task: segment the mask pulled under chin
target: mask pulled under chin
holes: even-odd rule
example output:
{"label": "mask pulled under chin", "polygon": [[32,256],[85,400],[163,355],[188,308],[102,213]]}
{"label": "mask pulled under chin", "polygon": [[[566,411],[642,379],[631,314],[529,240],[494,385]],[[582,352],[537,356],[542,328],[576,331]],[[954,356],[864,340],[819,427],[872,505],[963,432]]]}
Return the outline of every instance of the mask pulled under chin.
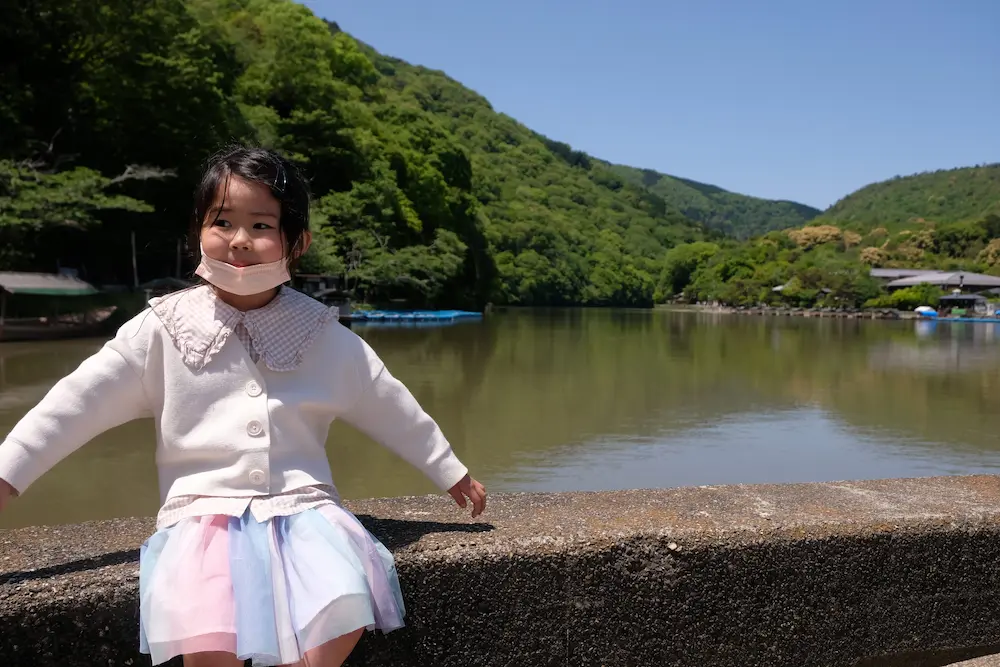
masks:
{"label": "mask pulled under chin", "polygon": [[201,261],[194,273],[221,290],[236,295],[247,296],[266,292],[283,284],[291,279],[285,257],[274,262],[243,267],[237,267],[222,261],[211,258],[202,253]]}

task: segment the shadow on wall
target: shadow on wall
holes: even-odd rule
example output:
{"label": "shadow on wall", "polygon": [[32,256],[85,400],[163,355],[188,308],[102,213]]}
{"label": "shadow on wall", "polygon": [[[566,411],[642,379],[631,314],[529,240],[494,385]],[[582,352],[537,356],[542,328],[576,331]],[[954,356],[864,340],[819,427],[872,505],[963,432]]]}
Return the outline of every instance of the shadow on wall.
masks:
{"label": "shadow on wall", "polygon": [[[455,532],[468,533],[482,533],[494,530],[494,526],[483,523],[474,524],[446,522],[391,519],[380,519],[370,515],[357,515],[358,520],[391,551],[399,550],[419,541],[423,537],[429,534]],[[138,565],[140,549],[127,549],[99,555],[28,570],[18,570],[7,572],[0,572],[0,585],[13,584],[73,573],[88,571],[110,566],[132,563]]]}

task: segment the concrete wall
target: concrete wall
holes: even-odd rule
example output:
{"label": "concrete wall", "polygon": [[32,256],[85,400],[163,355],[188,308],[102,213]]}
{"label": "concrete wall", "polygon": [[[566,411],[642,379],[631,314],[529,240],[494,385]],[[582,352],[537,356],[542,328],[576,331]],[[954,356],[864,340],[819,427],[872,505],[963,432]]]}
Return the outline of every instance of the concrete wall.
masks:
{"label": "concrete wall", "polygon": [[[983,476],[801,485],[708,487],[595,494],[496,495],[481,522],[471,522],[444,498],[406,498],[349,503],[349,507],[396,553],[408,609],[408,629],[364,639],[349,664],[370,666],[517,665],[741,665],[940,665],[997,650],[1000,636],[1000,478]],[[0,531],[0,666],[144,665],[150,661],[137,653],[137,548],[153,528],[150,520],[127,520],[60,527]]]}

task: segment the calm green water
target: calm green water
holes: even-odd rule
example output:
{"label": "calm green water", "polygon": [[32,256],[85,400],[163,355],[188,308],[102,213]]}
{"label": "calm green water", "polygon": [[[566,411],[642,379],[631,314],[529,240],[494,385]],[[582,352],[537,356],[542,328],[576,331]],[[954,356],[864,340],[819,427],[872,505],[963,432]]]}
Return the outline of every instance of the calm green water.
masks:
{"label": "calm green water", "polygon": [[[442,426],[462,458],[491,491],[618,489],[747,482],[810,481],[988,472],[1000,469],[1000,336],[993,325],[772,318],[654,311],[507,311],[478,322],[438,328],[357,328]],[[60,463],[0,517],[0,528],[156,513],[158,500],[153,457],[154,435],[151,421],[140,421],[109,431]],[[89,341],[0,345],[0,433],[5,433],[59,379],[102,343]],[[327,444],[336,482],[344,498],[432,493],[436,490],[414,469],[348,427],[337,424]]]}

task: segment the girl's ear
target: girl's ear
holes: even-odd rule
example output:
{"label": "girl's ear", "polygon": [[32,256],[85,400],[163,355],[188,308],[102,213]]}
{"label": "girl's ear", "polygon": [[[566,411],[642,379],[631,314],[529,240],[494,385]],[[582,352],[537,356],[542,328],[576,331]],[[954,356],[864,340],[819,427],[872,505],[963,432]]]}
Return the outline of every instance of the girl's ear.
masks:
{"label": "girl's ear", "polygon": [[302,234],[300,242],[300,248],[296,254],[295,259],[302,257],[308,250],[311,244],[312,240],[312,236],[311,231],[306,230]]}

